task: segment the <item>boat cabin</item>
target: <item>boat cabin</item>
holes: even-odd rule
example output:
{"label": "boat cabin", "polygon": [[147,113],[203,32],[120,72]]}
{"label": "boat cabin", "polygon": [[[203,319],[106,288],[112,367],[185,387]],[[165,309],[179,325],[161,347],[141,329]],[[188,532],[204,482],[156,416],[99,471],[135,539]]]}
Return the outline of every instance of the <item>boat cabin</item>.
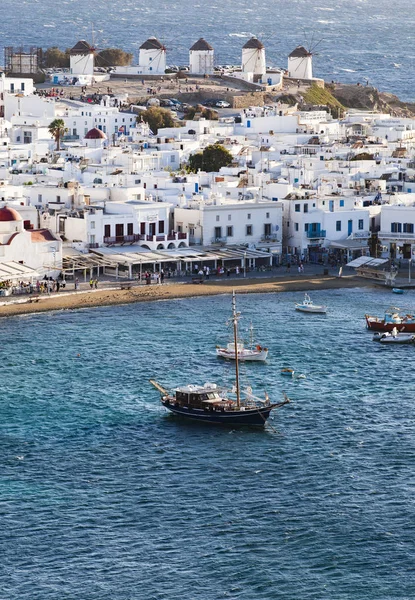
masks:
{"label": "boat cabin", "polygon": [[176,389],[175,396],[176,401],[182,405],[186,405],[194,407],[206,408],[209,405],[214,405],[225,401],[219,393],[215,384],[206,384],[203,386],[196,386],[190,385]]}

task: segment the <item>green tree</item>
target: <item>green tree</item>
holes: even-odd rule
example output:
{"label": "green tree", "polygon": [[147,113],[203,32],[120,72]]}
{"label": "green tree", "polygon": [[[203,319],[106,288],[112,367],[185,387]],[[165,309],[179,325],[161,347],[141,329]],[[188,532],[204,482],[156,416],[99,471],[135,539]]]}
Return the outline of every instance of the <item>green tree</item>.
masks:
{"label": "green tree", "polygon": [[154,134],[158,133],[158,130],[162,128],[174,127],[175,125],[174,119],[170,110],[158,107],[151,107],[141,113],[139,118],[141,121],[141,117],[148,124],[151,130]]}
{"label": "green tree", "polygon": [[133,58],[133,54],[125,52],[121,49],[115,48],[106,48],[98,52],[96,56],[95,61],[96,66],[100,67],[117,66],[126,66],[131,64]]}
{"label": "green tree", "polygon": [[57,145],[56,149],[59,151],[60,149],[60,142],[66,132],[68,131],[63,120],[61,119],[54,119],[50,124],[48,128],[49,132],[54,139]]}
{"label": "green tree", "polygon": [[232,154],[223,146],[218,143],[210,145],[205,148],[201,154],[200,152],[190,155],[188,163],[188,170],[192,172],[197,172],[199,169],[208,172],[218,172],[221,168],[230,164],[233,160]]}
{"label": "green tree", "polygon": [[49,47],[43,54],[43,59],[42,63],[44,68],[68,68],[70,61],[68,52],[63,52],[57,47]]}

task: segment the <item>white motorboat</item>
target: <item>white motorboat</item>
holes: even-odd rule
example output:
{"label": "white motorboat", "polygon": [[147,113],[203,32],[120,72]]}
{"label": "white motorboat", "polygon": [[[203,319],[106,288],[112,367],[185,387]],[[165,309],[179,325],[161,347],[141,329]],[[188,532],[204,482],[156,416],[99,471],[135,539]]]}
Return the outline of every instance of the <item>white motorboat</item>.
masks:
{"label": "white motorboat", "polygon": [[309,295],[306,292],[304,299],[302,303],[295,303],[295,309],[302,312],[318,314],[325,314],[327,311],[327,306],[323,305],[318,305],[314,304]]}
{"label": "white motorboat", "polygon": [[415,335],[412,333],[403,332],[399,332],[395,326],[390,332],[381,332],[377,333],[373,336],[373,340],[382,343],[391,344],[406,344],[415,343]]}
{"label": "white motorboat", "polygon": [[[240,361],[266,361],[268,354],[268,349],[258,344],[254,344],[253,328],[252,322],[249,329],[250,333],[250,347],[245,347],[243,342],[240,340],[236,343],[238,359]],[[217,356],[228,359],[235,360],[236,356],[235,347],[235,341],[230,341],[226,347],[217,346],[216,349]]]}

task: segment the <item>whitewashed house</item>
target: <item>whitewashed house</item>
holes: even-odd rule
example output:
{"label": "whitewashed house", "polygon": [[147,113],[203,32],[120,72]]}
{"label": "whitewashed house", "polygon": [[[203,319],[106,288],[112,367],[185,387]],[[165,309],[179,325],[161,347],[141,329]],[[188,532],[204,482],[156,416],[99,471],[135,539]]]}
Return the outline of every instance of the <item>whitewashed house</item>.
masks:
{"label": "whitewashed house", "polygon": [[254,200],[246,201],[227,200],[222,197],[216,196],[206,202],[200,197],[192,201],[185,207],[175,207],[174,212],[174,229],[189,235],[189,243],[204,246],[214,244],[225,245],[239,245],[243,244],[253,247],[269,241],[277,249],[281,246],[282,236],[282,204],[275,202],[258,201]]}
{"label": "whitewashed house", "polygon": [[356,207],[354,197],[334,197],[318,198],[313,195],[309,195],[301,198],[283,199],[283,216],[284,246],[289,254],[302,255],[319,255],[332,246],[345,251],[348,256],[352,256],[354,251],[358,252],[362,249],[366,249],[369,237],[370,213],[369,209]]}
{"label": "whitewashed house", "polygon": [[81,243],[84,247],[97,248],[103,246],[109,246],[129,244],[135,244],[151,250],[159,250],[176,248],[188,245],[188,237],[184,232],[180,235],[171,228],[171,204],[159,202],[131,200],[124,202],[116,202],[108,201],[88,206],[76,214],[61,215],[59,229],[68,241]]}
{"label": "whitewashed house", "polygon": [[382,205],[380,215],[380,230],[378,233],[378,238],[383,250],[383,256],[395,259],[406,259],[415,258],[415,201],[410,206],[406,205]]}

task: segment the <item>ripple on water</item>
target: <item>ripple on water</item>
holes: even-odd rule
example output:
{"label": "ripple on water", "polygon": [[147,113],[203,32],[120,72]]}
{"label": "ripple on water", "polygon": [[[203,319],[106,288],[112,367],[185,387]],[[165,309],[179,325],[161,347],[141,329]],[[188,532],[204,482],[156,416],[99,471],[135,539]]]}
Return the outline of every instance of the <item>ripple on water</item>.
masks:
{"label": "ripple on water", "polygon": [[[1,597],[23,600],[37,598],[110,599],[141,598],[195,600],[300,598],[341,600],[403,598],[413,597],[414,531],[413,427],[415,382],[408,374],[414,361],[415,347],[380,348],[364,328],[363,313],[380,310],[391,302],[385,291],[313,291],[315,302],[324,301],[331,307],[327,316],[312,318],[293,312],[296,293],[239,296],[243,327],[253,321],[258,339],[271,349],[267,365],[240,365],[255,390],[264,390],[277,399],[284,389],[294,400],[270,421],[279,432],[209,428],[167,417],[147,379],[153,376],[170,386],[186,381],[232,380],[233,364],[216,359],[215,343],[226,341],[225,324],[231,304],[227,296],[93,309],[1,321],[2,349],[0,456],[2,468],[0,513],[2,522],[0,583]],[[287,379],[279,376],[282,365],[291,366],[306,379]],[[408,309],[415,295],[406,294]]]}

